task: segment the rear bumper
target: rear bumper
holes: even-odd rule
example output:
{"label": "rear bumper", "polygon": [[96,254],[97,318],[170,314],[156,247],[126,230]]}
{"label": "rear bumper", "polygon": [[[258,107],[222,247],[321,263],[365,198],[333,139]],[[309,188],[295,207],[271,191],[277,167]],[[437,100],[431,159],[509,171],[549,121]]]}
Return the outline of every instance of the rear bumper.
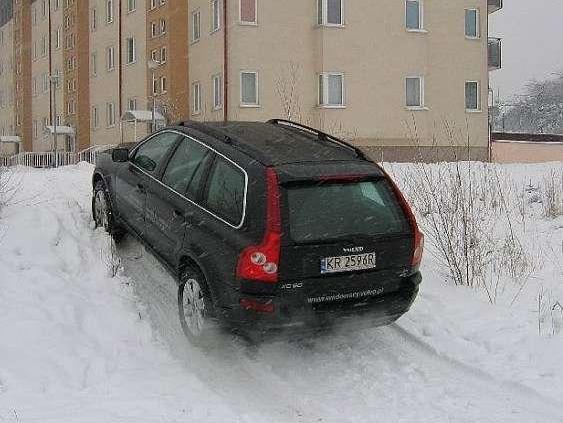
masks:
{"label": "rear bumper", "polygon": [[[373,296],[335,301],[320,302],[312,304],[305,299],[297,300],[293,297],[241,295],[241,298],[257,301],[263,304],[273,304],[273,312],[257,312],[253,310],[246,310],[238,304],[225,310],[224,316],[230,325],[240,331],[250,335],[262,333],[288,331],[292,333],[311,332],[327,326],[349,320],[354,319],[354,324],[360,327],[371,327],[380,326],[392,323],[409,310],[417,295],[422,278],[419,272],[403,280],[399,289],[389,293]],[[355,319],[360,315],[363,319]]]}

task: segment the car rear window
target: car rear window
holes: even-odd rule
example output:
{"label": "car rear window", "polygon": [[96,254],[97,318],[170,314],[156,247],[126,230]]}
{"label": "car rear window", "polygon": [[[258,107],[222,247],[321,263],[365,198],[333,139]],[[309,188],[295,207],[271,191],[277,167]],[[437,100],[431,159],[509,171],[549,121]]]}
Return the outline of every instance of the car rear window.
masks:
{"label": "car rear window", "polygon": [[304,242],[325,241],[346,237],[399,234],[409,232],[408,222],[388,182],[384,179],[375,180],[340,183],[328,183],[291,186],[287,188],[287,197],[289,220],[289,230],[291,239],[296,242]]}

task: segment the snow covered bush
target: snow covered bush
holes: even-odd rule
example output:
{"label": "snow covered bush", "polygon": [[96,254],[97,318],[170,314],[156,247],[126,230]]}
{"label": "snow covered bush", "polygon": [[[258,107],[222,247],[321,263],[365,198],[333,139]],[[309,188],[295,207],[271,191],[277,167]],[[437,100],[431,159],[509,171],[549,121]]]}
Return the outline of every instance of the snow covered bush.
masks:
{"label": "snow covered bush", "polygon": [[455,284],[484,290],[490,302],[495,303],[506,290],[508,281],[514,282],[510,289],[514,302],[540,262],[524,245],[525,219],[528,200],[521,195],[515,182],[496,165],[473,162],[456,162],[432,165],[420,163],[406,166],[391,165],[392,171],[419,216],[419,223],[428,240],[427,250],[437,262],[439,270],[447,280]]}
{"label": "snow covered bush", "polygon": [[0,211],[11,201],[16,193],[18,185],[15,175],[15,170],[11,168],[4,166],[0,165]]}
{"label": "snow covered bush", "polygon": [[551,171],[543,180],[542,195],[541,201],[545,217],[550,218],[554,218],[563,215],[563,170],[558,175],[555,171]]}

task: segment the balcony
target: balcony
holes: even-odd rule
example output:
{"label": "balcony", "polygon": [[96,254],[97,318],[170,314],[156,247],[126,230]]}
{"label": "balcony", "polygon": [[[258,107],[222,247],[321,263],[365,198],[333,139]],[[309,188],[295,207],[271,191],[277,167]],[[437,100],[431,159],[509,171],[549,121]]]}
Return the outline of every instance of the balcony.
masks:
{"label": "balcony", "polygon": [[499,38],[489,37],[488,42],[488,67],[489,71],[501,69],[502,65],[502,40]]}
{"label": "balcony", "polygon": [[488,0],[488,13],[493,13],[503,8],[503,0]]}

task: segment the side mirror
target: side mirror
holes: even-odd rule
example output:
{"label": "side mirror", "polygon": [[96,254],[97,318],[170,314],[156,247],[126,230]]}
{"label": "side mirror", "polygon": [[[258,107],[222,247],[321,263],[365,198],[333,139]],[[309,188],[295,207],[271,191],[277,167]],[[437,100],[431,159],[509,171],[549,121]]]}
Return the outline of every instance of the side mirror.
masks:
{"label": "side mirror", "polygon": [[129,158],[129,150],[126,148],[114,148],[112,151],[112,161],[118,163],[123,162],[127,162]]}

